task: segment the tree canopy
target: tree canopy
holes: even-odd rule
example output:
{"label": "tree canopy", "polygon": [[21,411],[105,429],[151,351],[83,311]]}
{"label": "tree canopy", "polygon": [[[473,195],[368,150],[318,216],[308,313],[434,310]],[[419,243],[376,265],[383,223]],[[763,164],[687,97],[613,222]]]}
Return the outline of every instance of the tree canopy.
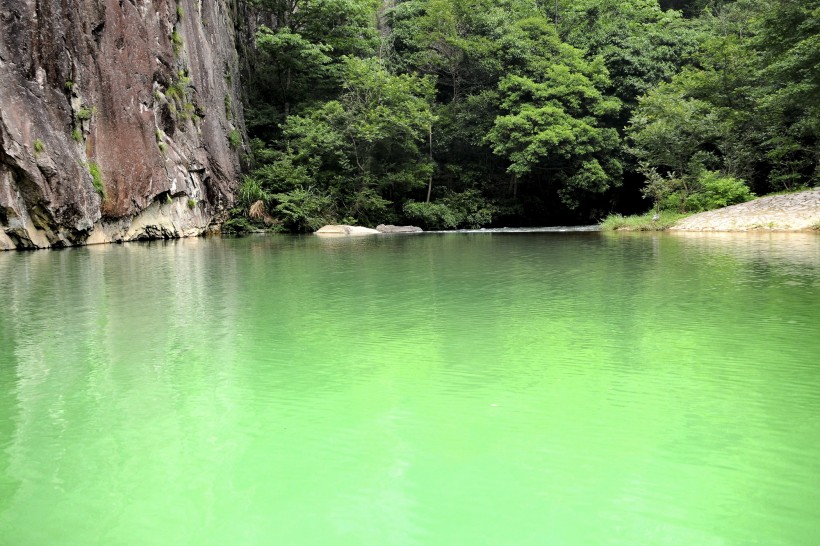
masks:
{"label": "tree canopy", "polygon": [[594,221],[611,212],[634,212],[654,207],[693,210],[772,191],[789,190],[817,184],[820,124],[820,0],[701,0],[681,1],[633,0],[400,0],[376,4],[370,0],[255,0],[263,21],[248,54],[247,109],[254,168],[245,178],[234,225],[262,224],[296,231],[311,230],[326,222],[360,223],[411,222],[439,228],[490,225],[538,225]]}

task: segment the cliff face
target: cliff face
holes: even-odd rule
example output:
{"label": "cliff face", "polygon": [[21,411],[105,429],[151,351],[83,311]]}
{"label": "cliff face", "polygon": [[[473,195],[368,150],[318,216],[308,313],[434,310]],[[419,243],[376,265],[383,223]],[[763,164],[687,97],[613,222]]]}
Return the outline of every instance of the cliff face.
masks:
{"label": "cliff face", "polygon": [[237,183],[244,137],[233,21],[236,0],[0,0],[0,249],[51,247],[148,238],[197,235],[225,214]]}

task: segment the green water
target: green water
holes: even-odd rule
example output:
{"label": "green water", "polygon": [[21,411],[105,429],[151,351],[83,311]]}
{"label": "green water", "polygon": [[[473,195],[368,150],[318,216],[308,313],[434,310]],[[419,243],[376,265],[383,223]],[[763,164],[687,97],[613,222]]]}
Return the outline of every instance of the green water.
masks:
{"label": "green water", "polygon": [[480,233],[337,239],[278,236],[134,244],[24,253],[0,253],[0,545],[201,545],[268,544],[274,545],[815,544],[820,534],[820,237],[812,234],[649,235]]}

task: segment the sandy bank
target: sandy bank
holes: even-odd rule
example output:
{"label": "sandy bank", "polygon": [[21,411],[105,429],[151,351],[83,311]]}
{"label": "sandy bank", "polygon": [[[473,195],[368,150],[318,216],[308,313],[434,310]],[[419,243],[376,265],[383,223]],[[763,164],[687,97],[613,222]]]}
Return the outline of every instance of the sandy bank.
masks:
{"label": "sandy bank", "polygon": [[694,215],[682,220],[669,229],[673,231],[748,231],[753,230],[796,231],[820,229],[820,186],[811,190],[790,194],[767,196],[744,203]]}

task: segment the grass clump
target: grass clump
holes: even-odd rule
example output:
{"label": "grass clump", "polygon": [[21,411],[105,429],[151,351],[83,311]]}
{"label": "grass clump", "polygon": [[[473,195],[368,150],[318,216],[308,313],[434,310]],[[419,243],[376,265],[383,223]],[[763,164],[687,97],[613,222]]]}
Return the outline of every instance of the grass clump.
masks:
{"label": "grass clump", "polygon": [[175,55],[179,55],[183,46],[183,40],[181,35],[175,28],[171,35],[171,39],[173,50]]}
{"label": "grass clump", "polygon": [[184,16],[185,14],[184,9],[182,6],[178,5],[176,8],[176,15],[178,20],[181,20]]}
{"label": "grass clump", "polygon": [[80,121],[86,121],[91,119],[96,112],[96,107],[82,107],[77,111],[76,115],[76,119]]}
{"label": "grass clump", "polygon": [[165,96],[168,101],[168,106],[170,111],[175,118],[178,116],[183,120],[193,118],[197,113],[196,106],[191,102],[188,89],[191,82],[191,78],[186,70],[179,70],[176,77],[168,87],[165,92]]}
{"label": "grass clump", "polygon": [[95,162],[89,162],[88,165],[88,169],[91,176],[93,185],[96,192],[104,199],[106,198],[106,194],[100,166]]}
{"label": "grass clump", "polygon": [[228,140],[232,148],[236,149],[240,147],[242,143],[241,135],[237,129],[232,129],[228,135]]}
{"label": "grass clump", "polygon": [[189,198],[187,201],[187,207],[192,210],[197,206],[197,200],[192,198]]}
{"label": "grass clump", "polygon": [[34,140],[33,145],[34,150],[35,154],[37,154],[41,153],[45,150],[45,146],[44,142],[40,139],[39,138]]}
{"label": "grass clump", "polygon": [[158,129],[155,132],[155,136],[158,148],[164,156],[165,154],[167,147],[164,141],[165,139],[165,134],[162,130]]}
{"label": "grass clump", "polygon": [[83,134],[82,132],[79,128],[75,128],[72,132],[72,137],[75,142],[79,143],[83,141]]}
{"label": "grass clump", "polygon": [[670,211],[660,211],[658,220],[653,222],[654,210],[641,215],[624,216],[620,214],[612,214],[600,222],[601,229],[605,231],[623,230],[630,231],[662,231],[668,229],[681,219],[691,215],[690,213],[681,213]]}

